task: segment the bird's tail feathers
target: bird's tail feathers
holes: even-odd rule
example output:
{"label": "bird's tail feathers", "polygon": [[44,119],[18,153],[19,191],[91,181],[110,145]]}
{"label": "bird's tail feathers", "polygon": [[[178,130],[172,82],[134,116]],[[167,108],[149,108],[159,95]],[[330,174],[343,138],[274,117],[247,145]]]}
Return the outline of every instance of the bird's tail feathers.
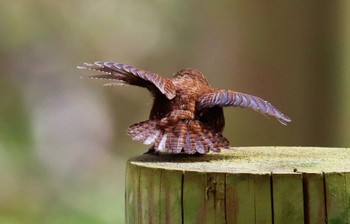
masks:
{"label": "bird's tail feathers", "polygon": [[208,151],[220,152],[220,148],[228,148],[230,142],[220,133],[216,133],[208,128],[200,122],[195,120],[182,120],[171,126],[160,126],[153,120],[147,120],[149,121],[140,122],[129,127],[128,133],[132,138],[133,140],[137,140],[145,144],[154,144],[154,149],[158,151],[166,151],[177,154],[183,152],[190,154],[198,153],[203,154],[210,152]]}
{"label": "bird's tail feathers", "polygon": [[161,135],[161,130],[157,129],[156,126],[156,122],[151,120],[147,120],[147,121],[140,122],[132,125],[128,128],[128,134],[133,138],[131,139],[139,141],[146,145],[154,143],[156,139],[160,137]]}

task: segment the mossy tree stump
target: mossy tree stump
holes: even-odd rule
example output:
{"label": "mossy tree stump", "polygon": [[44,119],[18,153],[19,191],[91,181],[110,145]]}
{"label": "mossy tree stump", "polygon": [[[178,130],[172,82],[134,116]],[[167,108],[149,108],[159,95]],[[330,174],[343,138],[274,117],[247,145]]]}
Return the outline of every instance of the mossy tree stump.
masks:
{"label": "mossy tree stump", "polygon": [[293,224],[310,223],[350,223],[350,149],[338,148],[287,147],[241,147],[224,150],[219,154],[211,154],[200,156],[172,155],[163,155],[159,156],[145,155],[134,158],[128,161],[126,175],[126,223],[183,223],[187,224],[198,223],[240,223],[244,224],[255,223]]}

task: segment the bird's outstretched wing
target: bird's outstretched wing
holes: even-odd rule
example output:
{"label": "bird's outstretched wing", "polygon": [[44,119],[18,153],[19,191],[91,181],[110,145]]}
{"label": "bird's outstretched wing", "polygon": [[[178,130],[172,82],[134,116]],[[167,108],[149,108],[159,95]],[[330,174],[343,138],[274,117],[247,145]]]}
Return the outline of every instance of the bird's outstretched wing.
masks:
{"label": "bird's outstretched wing", "polygon": [[174,86],[171,80],[165,78],[157,74],[139,69],[129,65],[119,63],[105,62],[95,62],[91,64],[89,63],[84,63],[85,66],[78,66],[77,69],[86,69],[101,72],[105,74],[89,76],[88,78],[97,79],[111,80],[115,80],[115,83],[106,84],[107,86],[126,85],[133,85],[143,87],[149,89],[152,93],[156,93],[159,91],[163,94],[169,99],[173,99],[176,95],[176,91]]}
{"label": "bird's outstretched wing", "polygon": [[242,93],[229,90],[217,90],[212,92],[204,94],[198,99],[197,106],[198,109],[201,110],[205,108],[210,108],[216,106],[224,107],[227,106],[233,106],[237,107],[250,108],[263,114],[268,115],[274,117],[281,123],[285,125],[289,122],[291,122],[291,119],[285,115],[270,103],[269,102],[258,97]]}

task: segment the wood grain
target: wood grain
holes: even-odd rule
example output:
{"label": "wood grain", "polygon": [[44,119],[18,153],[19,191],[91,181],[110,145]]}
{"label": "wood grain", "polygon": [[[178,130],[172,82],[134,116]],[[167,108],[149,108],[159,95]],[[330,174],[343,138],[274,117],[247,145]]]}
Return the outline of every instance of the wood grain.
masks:
{"label": "wood grain", "polygon": [[226,224],[255,223],[269,224],[288,223],[304,223],[308,224],[335,223],[350,223],[350,149],[338,148],[290,147],[244,147],[225,150],[219,154],[210,154],[201,156],[173,155],[164,154],[160,156],[144,155],[130,159],[127,164],[126,177],[126,223],[222,223]]}

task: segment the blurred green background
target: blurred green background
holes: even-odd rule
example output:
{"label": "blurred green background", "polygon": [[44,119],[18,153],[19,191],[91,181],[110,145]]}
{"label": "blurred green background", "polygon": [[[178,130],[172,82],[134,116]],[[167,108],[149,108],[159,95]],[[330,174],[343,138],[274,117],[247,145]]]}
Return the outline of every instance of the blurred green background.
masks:
{"label": "blurred green background", "polygon": [[82,1],[6,0],[0,2],[0,62],[1,66],[0,83],[0,223],[124,223],[124,175],[126,159],[147,151],[147,146],[132,141],[126,134],[127,127],[133,123],[147,119],[152,100],[145,90],[137,87],[103,88],[102,82],[78,78],[91,73],[77,70],[76,66],[86,62],[102,60],[126,63],[167,76],[182,68],[191,67],[202,71],[214,87],[232,89],[259,96],[271,102],[292,119],[291,126],[282,126],[274,119],[269,119],[249,110],[230,108],[225,109],[227,123],[225,134],[233,146],[280,145],[346,147],[350,146],[350,1],[242,1],[162,1],[158,0],[142,1]]}

